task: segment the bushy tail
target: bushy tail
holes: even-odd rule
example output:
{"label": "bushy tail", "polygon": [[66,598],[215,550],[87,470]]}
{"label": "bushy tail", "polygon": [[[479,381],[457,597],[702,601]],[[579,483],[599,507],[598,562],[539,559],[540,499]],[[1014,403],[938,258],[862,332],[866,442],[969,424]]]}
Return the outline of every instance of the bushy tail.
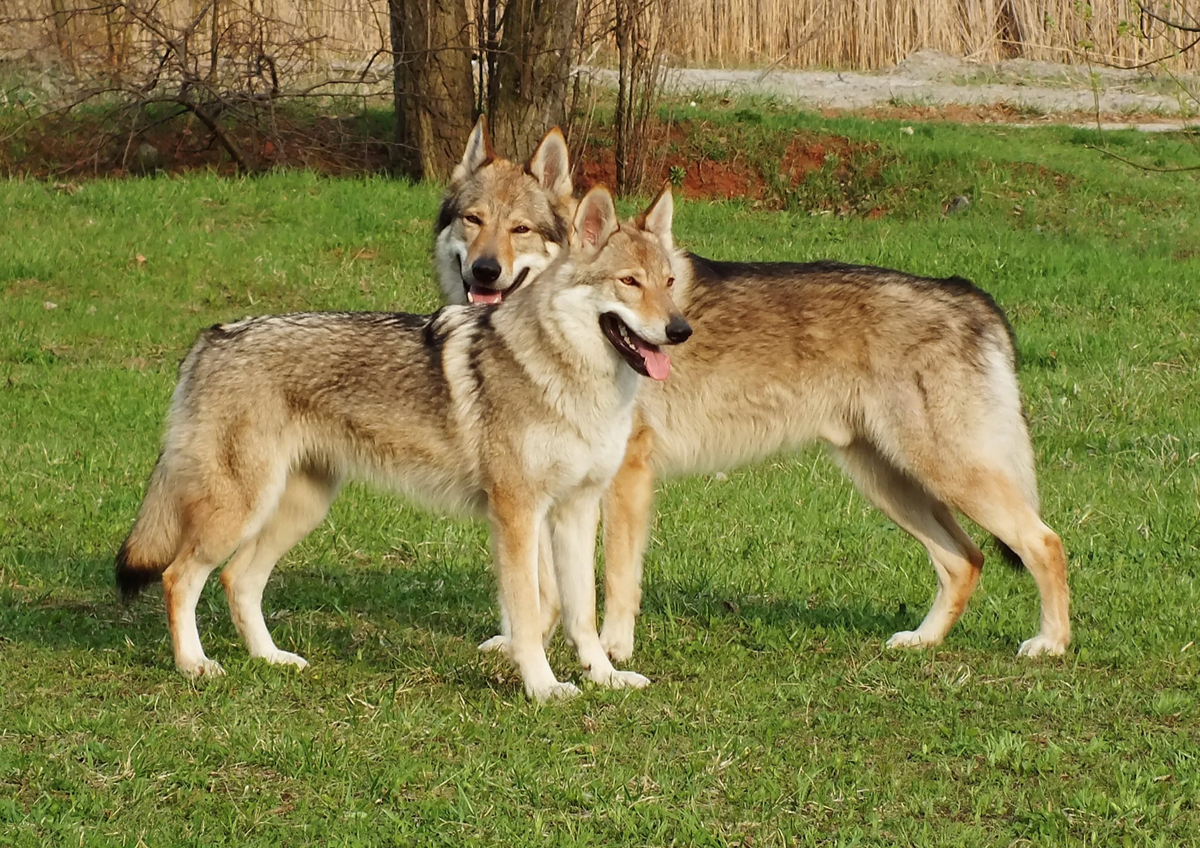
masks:
{"label": "bushy tail", "polygon": [[161,580],[162,574],[176,557],[180,541],[181,525],[177,504],[169,494],[166,478],[168,473],[161,456],[149,482],[146,495],[134,525],[117,554],[115,561],[115,579],[123,600],[128,600],[134,597],[148,585]]}

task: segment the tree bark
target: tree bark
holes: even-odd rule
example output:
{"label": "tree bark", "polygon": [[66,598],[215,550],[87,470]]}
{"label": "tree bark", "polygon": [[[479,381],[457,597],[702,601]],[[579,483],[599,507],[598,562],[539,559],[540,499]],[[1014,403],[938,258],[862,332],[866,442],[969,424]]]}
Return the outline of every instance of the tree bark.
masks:
{"label": "tree bark", "polygon": [[636,85],[635,70],[635,32],[639,0],[615,0],[615,32],[618,50],[618,61],[619,67],[617,101],[615,113],[615,136],[616,191],[622,195],[628,194],[632,189],[631,156],[630,144],[633,134],[635,90]]}
{"label": "tree bark", "polygon": [[495,146],[503,155],[522,160],[529,157],[544,134],[553,126],[563,126],[567,118],[567,107],[577,0],[509,0],[505,7],[501,24],[502,36],[488,99],[489,121]]}
{"label": "tree bark", "polygon": [[395,145],[392,159],[394,168],[416,179],[446,180],[461,157],[474,122],[474,99],[471,66],[472,38],[465,5],[461,0],[389,0],[391,39],[394,65]]}

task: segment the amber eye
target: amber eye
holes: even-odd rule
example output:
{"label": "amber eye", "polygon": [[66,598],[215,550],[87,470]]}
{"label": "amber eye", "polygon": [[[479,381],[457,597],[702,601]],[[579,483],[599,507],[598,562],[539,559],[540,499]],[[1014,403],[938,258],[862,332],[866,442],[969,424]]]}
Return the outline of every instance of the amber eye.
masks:
{"label": "amber eye", "polygon": [[512,234],[525,234],[531,231],[530,227],[523,225],[518,225],[511,230]]}
{"label": "amber eye", "polygon": [[468,215],[463,218],[466,222],[476,226],[483,226],[483,222],[478,216],[472,215]]}
{"label": "amber eye", "polygon": [[621,278],[621,282],[626,285],[640,288],[641,284],[639,280],[632,276],[629,276]]}

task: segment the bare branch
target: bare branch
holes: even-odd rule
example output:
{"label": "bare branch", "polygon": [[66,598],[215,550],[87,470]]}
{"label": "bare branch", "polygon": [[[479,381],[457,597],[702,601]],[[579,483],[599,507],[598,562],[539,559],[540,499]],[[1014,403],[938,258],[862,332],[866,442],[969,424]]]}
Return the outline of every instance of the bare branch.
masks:
{"label": "bare branch", "polygon": [[1160,167],[1150,166],[1140,163],[1131,160],[1114,153],[1106,148],[1088,144],[1084,147],[1091,149],[1143,171],[1162,173],[1170,173],[1200,171],[1200,165],[1179,167]]}
{"label": "bare branch", "polygon": [[1200,26],[1190,26],[1169,20],[1153,11],[1146,3],[1138,3],[1141,14],[1153,19],[1171,28],[1182,32],[1195,33],[1200,33]]}

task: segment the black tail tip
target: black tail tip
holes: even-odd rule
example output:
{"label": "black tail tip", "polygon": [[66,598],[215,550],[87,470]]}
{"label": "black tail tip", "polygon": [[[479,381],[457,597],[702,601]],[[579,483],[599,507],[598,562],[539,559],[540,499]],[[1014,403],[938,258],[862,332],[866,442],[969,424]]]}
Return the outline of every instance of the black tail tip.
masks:
{"label": "black tail tip", "polygon": [[139,567],[130,561],[127,543],[122,545],[115,558],[114,574],[120,597],[123,602],[128,602],[133,600],[148,586],[161,580],[161,574],[157,569],[151,568]]}
{"label": "black tail tip", "polygon": [[1010,547],[998,538],[995,541],[1001,554],[1002,559],[1010,566],[1019,570],[1024,570],[1024,563],[1018,554]]}

